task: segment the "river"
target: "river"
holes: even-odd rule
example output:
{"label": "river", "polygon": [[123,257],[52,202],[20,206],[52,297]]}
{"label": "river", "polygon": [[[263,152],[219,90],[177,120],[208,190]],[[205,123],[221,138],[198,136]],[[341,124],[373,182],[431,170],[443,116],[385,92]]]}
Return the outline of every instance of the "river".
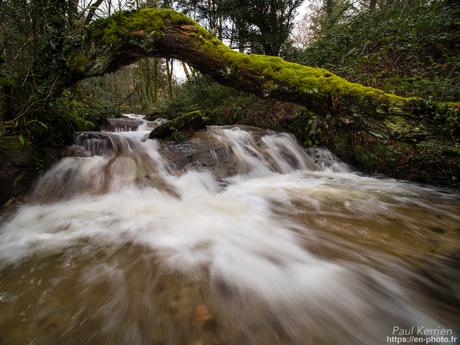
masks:
{"label": "river", "polygon": [[[61,159],[39,179],[26,204],[2,216],[0,226],[0,344],[168,344],[172,345],[319,344],[388,344],[396,329],[450,330],[453,336],[459,336],[460,313],[460,196],[450,191],[384,178],[369,177],[355,171],[324,149],[303,149],[291,135],[242,126],[210,127],[182,143],[146,139],[149,132],[163,121],[148,122],[136,115],[128,115],[123,119],[113,120],[106,131],[80,133]],[[444,344],[456,344],[450,337]]]}

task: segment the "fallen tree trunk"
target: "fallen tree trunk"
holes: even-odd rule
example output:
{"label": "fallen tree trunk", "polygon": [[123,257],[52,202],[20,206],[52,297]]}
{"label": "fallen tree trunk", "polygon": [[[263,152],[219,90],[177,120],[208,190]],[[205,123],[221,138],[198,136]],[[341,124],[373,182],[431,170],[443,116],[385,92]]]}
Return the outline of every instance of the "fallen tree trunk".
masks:
{"label": "fallen tree trunk", "polygon": [[[429,102],[416,98],[405,98],[376,89],[350,82],[326,70],[287,62],[280,58],[261,55],[248,55],[233,51],[191,19],[172,10],[144,8],[133,12],[123,12],[95,22],[89,26],[81,39],[68,53],[65,85],[70,85],[82,79],[115,71],[144,57],[161,57],[181,60],[225,85],[250,92],[262,98],[273,98],[302,105],[321,118],[325,130],[344,132],[342,136],[324,136],[324,142],[342,157],[347,158],[351,152],[356,151],[356,141],[372,142],[377,145],[361,145],[363,152],[352,156],[354,161],[359,167],[366,168],[366,159],[357,157],[373,156],[377,149],[382,152],[398,148],[398,160],[391,157],[387,163],[383,155],[379,155],[385,166],[397,167],[399,163],[412,164],[410,157],[416,157],[417,170],[426,168],[434,173],[431,180],[444,184],[455,182],[460,173],[460,150],[457,144],[458,127],[442,128],[457,121],[459,114],[458,108]],[[425,180],[426,174],[406,176],[416,180]],[[394,176],[389,169],[375,169]],[[309,125],[305,123],[306,131]],[[435,166],[441,167],[436,171]]]}
{"label": "fallen tree trunk", "polygon": [[81,46],[72,52],[68,59],[68,65],[71,71],[69,82],[114,71],[143,57],[152,56],[178,59],[183,61],[225,85],[251,92],[263,98],[275,98],[300,104],[317,113],[324,114],[344,113],[376,114],[400,114],[413,113],[423,105],[419,100],[401,97],[376,89],[349,82],[324,69],[310,67],[288,62],[278,57],[242,54],[232,50],[195,22],[184,15],[172,10],[146,8],[133,12],[121,13],[98,21],[88,27]]}

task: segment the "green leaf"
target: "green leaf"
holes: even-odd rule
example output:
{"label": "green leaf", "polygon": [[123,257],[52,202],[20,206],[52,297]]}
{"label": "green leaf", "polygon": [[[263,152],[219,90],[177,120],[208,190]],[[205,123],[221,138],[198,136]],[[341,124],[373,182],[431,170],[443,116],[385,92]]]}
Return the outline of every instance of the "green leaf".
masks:
{"label": "green leaf", "polygon": [[21,134],[19,136],[18,134],[18,139],[22,146],[23,148],[26,143],[26,140],[24,136]]}

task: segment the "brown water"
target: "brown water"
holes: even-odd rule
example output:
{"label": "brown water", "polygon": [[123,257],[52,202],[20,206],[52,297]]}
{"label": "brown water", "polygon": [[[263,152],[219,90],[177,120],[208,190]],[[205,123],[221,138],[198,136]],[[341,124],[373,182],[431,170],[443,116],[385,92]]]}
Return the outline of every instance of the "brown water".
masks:
{"label": "brown water", "polygon": [[447,329],[457,336],[460,323],[460,196],[450,192],[389,179],[380,179],[359,175],[323,149],[304,151],[291,136],[247,127],[211,127],[182,144],[144,140],[154,125],[132,115],[127,121],[112,120],[109,132],[81,133],[63,158],[40,179],[29,203],[0,221],[0,344],[181,344],[194,345],[217,344],[387,344],[394,327],[406,328]]}

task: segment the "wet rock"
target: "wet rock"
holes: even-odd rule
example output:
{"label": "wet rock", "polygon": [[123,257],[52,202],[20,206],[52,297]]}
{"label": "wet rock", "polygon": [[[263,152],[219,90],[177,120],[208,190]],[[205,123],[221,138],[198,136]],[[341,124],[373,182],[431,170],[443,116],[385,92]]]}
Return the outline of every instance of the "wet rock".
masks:
{"label": "wet rock", "polygon": [[[192,137],[182,143],[175,143],[171,141],[162,142],[160,150],[162,156],[166,158],[168,171],[180,174],[190,169],[210,171],[221,183],[225,178],[240,174],[246,174],[256,168],[250,164],[260,164],[266,166],[267,171],[281,172],[285,169],[296,169],[306,164],[312,170],[316,169],[313,162],[306,162],[302,152],[298,153],[290,152],[283,143],[284,139],[292,144],[292,138],[281,135],[271,142],[265,136],[275,134],[271,131],[249,126],[209,126],[206,131],[195,132]],[[281,157],[289,167],[282,167],[277,164]],[[271,156],[277,149],[280,157]],[[247,138],[240,130],[251,133]],[[233,135],[239,137],[242,141],[238,143],[238,139],[234,141]],[[300,160],[296,155],[301,156]]]}
{"label": "wet rock", "polygon": [[90,152],[87,151],[84,147],[76,145],[73,145],[65,149],[61,152],[61,158],[68,157],[87,157],[91,156]]}
{"label": "wet rock", "polygon": [[173,119],[172,120],[157,127],[150,133],[149,138],[164,139],[170,137],[175,133],[180,132],[184,132],[195,131],[199,129],[204,128],[210,119],[203,115],[201,111],[197,111],[189,112]]}
{"label": "wet rock", "polygon": [[170,118],[174,116],[174,114],[166,110],[155,110],[145,115],[145,119],[149,121],[153,121],[159,118]]}
{"label": "wet rock", "polygon": [[[70,147],[65,151],[63,153],[64,156],[82,157],[94,155],[102,155],[112,150],[113,146],[109,133],[97,132],[77,132],[74,142],[75,146],[80,147],[84,150]],[[86,155],[82,152],[87,151]]]}
{"label": "wet rock", "polygon": [[194,321],[197,323],[203,323],[211,319],[211,316],[207,306],[205,304],[201,304],[197,306],[195,310]]}
{"label": "wet rock", "polygon": [[123,118],[110,118],[106,119],[106,123],[103,127],[103,129],[109,131],[113,132],[124,131],[134,131],[143,123],[142,120],[125,117]]}
{"label": "wet rock", "polygon": [[436,227],[437,226],[433,227],[430,227],[429,230],[435,233],[441,234],[446,233],[446,230],[445,229],[441,227]]}
{"label": "wet rock", "polygon": [[171,172],[182,173],[189,169],[206,170],[210,171],[219,179],[231,176],[237,173],[236,168],[238,164],[237,158],[232,153],[225,144],[218,140],[208,132],[196,132],[191,139],[183,143],[164,143],[161,147],[161,154],[167,159],[168,163],[167,169]]}

